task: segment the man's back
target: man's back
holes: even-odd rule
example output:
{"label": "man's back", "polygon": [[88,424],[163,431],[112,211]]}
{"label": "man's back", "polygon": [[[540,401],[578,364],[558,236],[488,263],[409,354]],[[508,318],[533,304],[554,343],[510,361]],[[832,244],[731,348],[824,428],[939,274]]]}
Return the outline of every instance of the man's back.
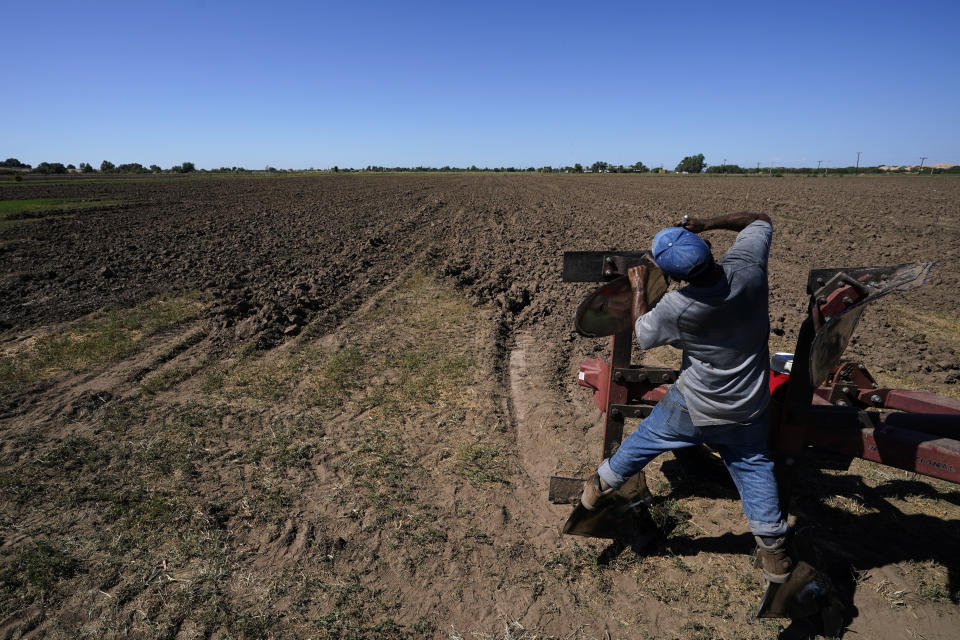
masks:
{"label": "man's back", "polygon": [[741,231],[734,245],[719,262],[725,276],[710,286],[688,286],[667,294],[652,312],[639,318],[636,326],[638,341],[645,348],[662,344],[671,344],[683,349],[683,371],[679,383],[685,397],[694,424],[703,425],[750,421],[761,414],[770,400],[767,386],[769,354],[767,342],[769,334],[767,264],[772,228],[768,223],[758,220]]}

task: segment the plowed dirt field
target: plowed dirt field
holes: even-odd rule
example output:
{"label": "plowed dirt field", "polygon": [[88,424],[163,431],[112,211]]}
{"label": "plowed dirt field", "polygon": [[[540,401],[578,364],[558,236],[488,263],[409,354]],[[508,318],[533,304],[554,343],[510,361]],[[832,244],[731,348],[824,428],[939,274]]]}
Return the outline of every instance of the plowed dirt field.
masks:
{"label": "plowed dirt field", "polygon": [[[690,470],[668,456],[647,467],[658,536],[643,548],[558,534],[569,508],[547,502],[547,476],[591,474],[600,442],[600,416],[575,376],[581,359],[606,352],[607,342],[573,334],[571,315],[591,285],[560,282],[562,253],[569,250],[646,249],[653,234],[685,213],[706,217],[739,210],[766,211],[776,223],[770,262],[771,350],[792,351],[806,309],[805,282],[809,268],[938,261],[925,287],[881,300],[866,312],[846,356],[864,361],[882,383],[960,396],[960,179],[911,177],[867,178],[346,174],[336,175],[0,183],[0,300],[0,637],[282,638],[809,638],[817,625],[751,619],[763,589],[749,554],[753,545],[732,483],[720,472]],[[803,468],[790,511],[820,552],[849,607],[847,634],[880,638],[952,638],[960,624],[960,491],[956,486],[858,460],[848,468],[826,458]],[[665,347],[634,355],[634,361],[676,366],[679,354]],[[707,233],[718,256],[733,242],[734,233]]]}

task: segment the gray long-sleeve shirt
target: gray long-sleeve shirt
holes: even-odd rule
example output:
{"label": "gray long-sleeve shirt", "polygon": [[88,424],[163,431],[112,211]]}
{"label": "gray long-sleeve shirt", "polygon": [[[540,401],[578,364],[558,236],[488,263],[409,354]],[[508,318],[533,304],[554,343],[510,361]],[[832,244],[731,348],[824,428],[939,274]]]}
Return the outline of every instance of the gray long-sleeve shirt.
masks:
{"label": "gray long-sleeve shirt", "polygon": [[769,330],[767,266],[773,226],[758,219],[739,233],[734,244],[718,263],[726,276],[710,287],[687,286],[667,293],[651,311],[637,319],[635,330],[639,344],[644,348],[670,344],[683,350],[682,372],[678,381],[687,403],[692,421],[697,426],[747,422],[760,416],[769,402]]}

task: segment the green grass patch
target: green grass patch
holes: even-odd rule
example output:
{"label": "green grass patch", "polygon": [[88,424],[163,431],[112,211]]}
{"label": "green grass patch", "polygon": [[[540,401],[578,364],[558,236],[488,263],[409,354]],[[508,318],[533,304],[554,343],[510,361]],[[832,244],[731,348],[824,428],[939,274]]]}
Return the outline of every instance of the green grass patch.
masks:
{"label": "green grass patch", "polygon": [[668,497],[664,499],[655,499],[648,507],[649,513],[653,521],[666,538],[671,538],[681,537],[687,534],[688,527],[687,523],[692,517],[676,499]]}
{"label": "green grass patch", "polygon": [[475,485],[487,483],[505,483],[505,465],[499,450],[493,447],[471,442],[463,442],[456,448],[456,472],[466,478]]}
{"label": "green grass patch", "polygon": [[4,599],[13,598],[29,601],[47,596],[54,588],[59,581],[73,577],[81,568],[81,563],[69,553],[59,546],[45,540],[41,540],[30,545],[5,559],[4,565],[0,570],[0,594],[4,594]]}
{"label": "green grass patch", "polygon": [[358,435],[351,443],[351,454],[348,458],[344,468],[357,478],[364,478],[394,489],[402,488],[402,482],[411,464],[406,461],[408,457],[399,439],[379,429],[373,428]]}
{"label": "green grass patch", "polygon": [[10,505],[27,505],[45,498],[46,487],[43,481],[44,474],[40,473],[36,467],[26,468],[22,467],[0,472],[0,493],[7,509]]}
{"label": "green grass patch", "polygon": [[0,216],[22,213],[30,213],[56,211],[82,209],[121,204],[125,201],[118,199],[92,198],[42,198],[38,199],[20,199],[0,201]]}
{"label": "green grass patch", "polygon": [[193,172],[184,174],[178,173],[113,175],[89,174],[65,177],[35,176],[25,176],[25,180],[17,181],[11,174],[8,178],[0,175],[0,186],[25,188],[34,187],[44,187],[64,185],[91,185],[186,181],[187,182],[199,182],[211,180],[271,180],[293,178],[354,175],[359,176],[372,174],[350,173],[343,172],[337,173],[317,170],[283,171],[270,172],[257,170],[240,172]]}
{"label": "green grass patch", "polygon": [[68,436],[38,460],[42,466],[68,472],[84,471],[89,472],[96,472],[104,466],[109,463],[109,456],[92,441],[88,438],[79,436]]}
{"label": "green grass patch", "polygon": [[394,638],[399,640],[430,637],[434,629],[432,623],[422,617],[410,628],[399,624],[389,617],[382,617],[389,609],[378,593],[370,590],[361,584],[358,575],[351,573],[345,582],[329,584],[325,581],[316,581],[313,586],[329,603],[317,617],[310,619],[311,625],[315,628],[320,639],[355,640],[373,640],[383,638]]}
{"label": "green grass patch", "polygon": [[361,388],[363,380],[362,376],[363,370],[369,359],[362,349],[355,345],[347,345],[335,353],[320,367],[318,372],[312,376],[312,382],[301,396],[301,401],[308,405],[314,405],[329,409],[342,405],[351,393]]}
{"label": "green grass patch", "polygon": [[65,370],[79,371],[124,357],[136,350],[142,339],[197,317],[203,309],[203,304],[197,295],[189,294],[176,297],[157,297],[130,308],[95,313],[56,332],[42,335],[16,352],[0,356],[0,393],[11,393],[35,381],[51,377]]}
{"label": "green grass patch", "polygon": [[348,338],[335,346],[305,339],[281,356],[273,352],[240,354],[230,363],[209,369],[202,385],[203,392],[233,399],[251,399],[272,403],[293,397],[305,408],[357,410],[364,411],[378,407],[393,415],[405,414],[438,405],[446,407],[462,403],[472,392],[464,390],[476,384],[477,349],[473,339],[479,324],[475,309],[460,295],[444,288],[427,275],[418,272],[400,285],[390,299],[355,317],[343,332]]}
{"label": "green grass patch", "polygon": [[165,368],[157,372],[145,379],[141,386],[142,391],[149,395],[155,395],[163,391],[168,390],[202,370],[208,364],[205,362],[198,362],[188,365],[179,365]]}
{"label": "green grass patch", "polygon": [[56,213],[123,204],[125,201],[121,199],[93,198],[40,198],[38,199],[24,199],[4,200],[0,201],[0,230],[23,223],[39,220],[42,214]]}
{"label": "green grass patch", "polygon": [[403,400],[408,403],[418,403],[435,404],[448,387],[466,382],[476,364],[472,355],[464,353],[448,354],[438,350],[434,344],[423,347],[411,345],[406,348],[395,351],[387,358],[386,365],[404,372],[404,376],[397,386]]}

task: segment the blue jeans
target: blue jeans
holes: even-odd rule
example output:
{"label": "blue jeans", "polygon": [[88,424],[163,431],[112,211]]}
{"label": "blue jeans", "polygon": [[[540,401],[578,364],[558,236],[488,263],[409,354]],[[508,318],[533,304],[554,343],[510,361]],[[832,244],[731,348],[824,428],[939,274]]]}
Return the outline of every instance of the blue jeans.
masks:
{"label": "blue jeans", "polygon": [[641,471],[645,465],[662,452],[703,443],[707,443],[720,454],[738,490],[750,529],[756,536],[781,536],[789,530],[782,516],[772,462],[767,449],[768,412],[761,418],[752,422],[697,427],[692,423],[682,392],[674,384],[667,394],[635,431],[628,436],[613,456],[603,462],[598,470],[599,475],[609,486],[618,487],[630,477]]}

